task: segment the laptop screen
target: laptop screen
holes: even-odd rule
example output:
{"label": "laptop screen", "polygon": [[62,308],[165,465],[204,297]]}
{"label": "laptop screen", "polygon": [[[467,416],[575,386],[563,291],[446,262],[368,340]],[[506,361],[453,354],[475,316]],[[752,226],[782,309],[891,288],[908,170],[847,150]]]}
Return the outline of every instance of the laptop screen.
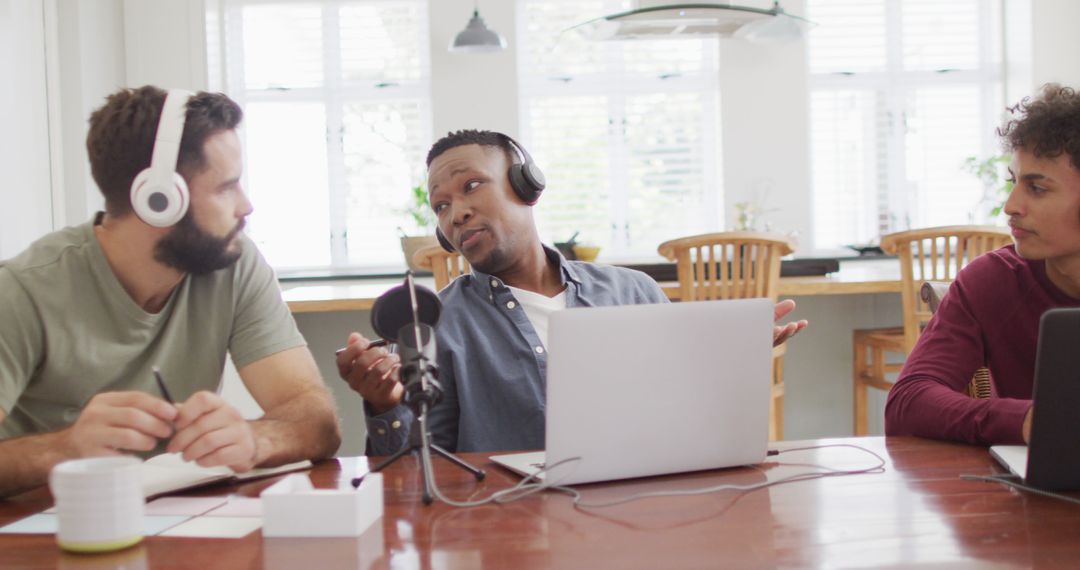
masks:
{"label": "laptop screen", "polygon": [[1080,384],[1080,309],[1052,309],[1042,316],[1037,350],[1033,398],[1034,408],[1029,446],[1026,483],[1044,490],[1080,490]]}

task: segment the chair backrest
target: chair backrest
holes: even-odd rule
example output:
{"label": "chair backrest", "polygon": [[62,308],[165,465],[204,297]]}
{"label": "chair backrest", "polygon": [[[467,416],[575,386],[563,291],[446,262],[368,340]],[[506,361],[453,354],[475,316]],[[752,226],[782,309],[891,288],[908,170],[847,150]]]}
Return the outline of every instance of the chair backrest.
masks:
{"label": "chair backrest", "polygon": [[993,226],[944,226],[893,233],[882,237],[881,246],[884,252],[898,256],[901,265],[902,299],[906,351],[910,352],[914,346],[923,325],[930,320],[932,312],[925,301],[920,298],[919,290],[924,281],[936,281],[951,282],[960,270],[978,256],[1011,243],[1011,236],[1007,229]]}
{"label": "chair backrest", "polygon": [[792,242],[784,236],[754,232],[722,232],[685,237],[664,242],[658,248],[659,253],[666,258],[676,262],[681,301],[751,298],[762,297],[776,300],[781,257],[795,251]]}
{"label": "chair backrest", "polygon": [[422,248],[416,251],[413,256],[413,261],[417,267],[432,271],[435,279],[435,287],[437,291],[443,289],[454,279],[471,271],[471,267],[467,261],[460,253],[446,251],[439,244]]}

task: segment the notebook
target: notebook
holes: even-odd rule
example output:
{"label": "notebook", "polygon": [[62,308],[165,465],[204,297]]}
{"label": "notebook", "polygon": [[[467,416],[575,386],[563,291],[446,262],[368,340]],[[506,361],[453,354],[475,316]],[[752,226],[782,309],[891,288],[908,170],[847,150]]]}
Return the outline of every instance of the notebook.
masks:
{"label": "notebook", "polygon": [[311,468],[313,463],[306,460],[275,467],[259,468],[243,473],[236,473],[227,467],[203,467],[191,462],[184,461],[181,453],[155,455],[143,463],[143,494],[147,499],[170,493],[216,483],[226,482],[231,483],[256,479]]}
{"label": "notebook", "polygon": [[1080,414],[1075,413],[1080,407],[1080,351],[1075,349],[1080,336],[1080,309],[1053,309],[1043,314],[1040,324],[1034,379],[1032,423],[1029,446],[992,446],[990,451],[993,457],[1030,486],[1046,490],[1080,490],[1080,454],[1075,453],[1080,447]]}
{"label": "notebook", "polygon": [[759,463],[766,457],[771,378],[773,303],[764,299],[569,309],[552,314],[549,325],[545,451],[492,456],[492,461],[521,474],[533,474],[540,466],[553,465],[547,477],[556,484],[584,483]]}

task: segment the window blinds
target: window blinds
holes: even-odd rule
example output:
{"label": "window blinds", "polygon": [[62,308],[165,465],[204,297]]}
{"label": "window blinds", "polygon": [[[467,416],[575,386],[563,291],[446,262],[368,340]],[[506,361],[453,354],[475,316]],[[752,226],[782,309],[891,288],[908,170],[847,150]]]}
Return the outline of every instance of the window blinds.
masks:
{"label": "window blinds", "polygon": [[940,2],[929,0],[807,0],[807,16],[820,24],[809,33],[807,62],[810,71],[811,147],[815,245],[820,248],[873,241],[883,233],[916,227],[989,222],[979,180],[963,171],[964,158],[997,153],[994,129],[1000,118],[1000,78],[996,50],[1001,33],[993,15],[999,2],[974,0]]}
{"label": "window blinds", "polygon": [[431,139],[431,120],[428,9],[426,0],[342,0],[330,1],[222,0],[220,14],[208,19],[210,70],[220,71],[224,91],[245,106],[246,183],[256,208],[248,230],[270,262],[279,269],[320,268],[389,268],[402,264],[397,227],[408,221],[402,210],[410,197],[409,189],[423,180],[423,158]]}
{"label": "window blinds", "polygon": [[716,40],[686,39],[596,43],[564,30],[589,18],[629,8],[629,3],[615,1],[519,0],[518,64],[523,141],[547,175],[551,189],[537,213],[541,236],[546,241],[563,241],[579,230],[583,239],[604,247],[604,256],[655,256],[656,246],[665,239],[718,229],[722,221],[719,137],[718,45]]}

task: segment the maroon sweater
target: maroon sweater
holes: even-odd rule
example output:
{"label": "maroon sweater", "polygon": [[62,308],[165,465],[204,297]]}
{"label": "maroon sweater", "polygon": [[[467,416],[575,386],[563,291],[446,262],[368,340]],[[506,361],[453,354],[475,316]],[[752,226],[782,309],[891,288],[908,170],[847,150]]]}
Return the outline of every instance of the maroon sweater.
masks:
{"label": "maroon sweater", "polygon": [[[885,413],[887,435],[910,435],[980,444],[1022,444],[1022,421],[1031,404],[1039,322],[1041,315],[1051,308],[1080,306],[1080,300],[1067,296],[1051,283],[1046,274],[1044,261],[1024,260],[1011,245],[977,258],[961,271],[909,356],[895,385],[889,393]],[[976,370],[987,365],[991,371],[993,394],[989,400],[976,400],[967,396],[964,391]]]}

